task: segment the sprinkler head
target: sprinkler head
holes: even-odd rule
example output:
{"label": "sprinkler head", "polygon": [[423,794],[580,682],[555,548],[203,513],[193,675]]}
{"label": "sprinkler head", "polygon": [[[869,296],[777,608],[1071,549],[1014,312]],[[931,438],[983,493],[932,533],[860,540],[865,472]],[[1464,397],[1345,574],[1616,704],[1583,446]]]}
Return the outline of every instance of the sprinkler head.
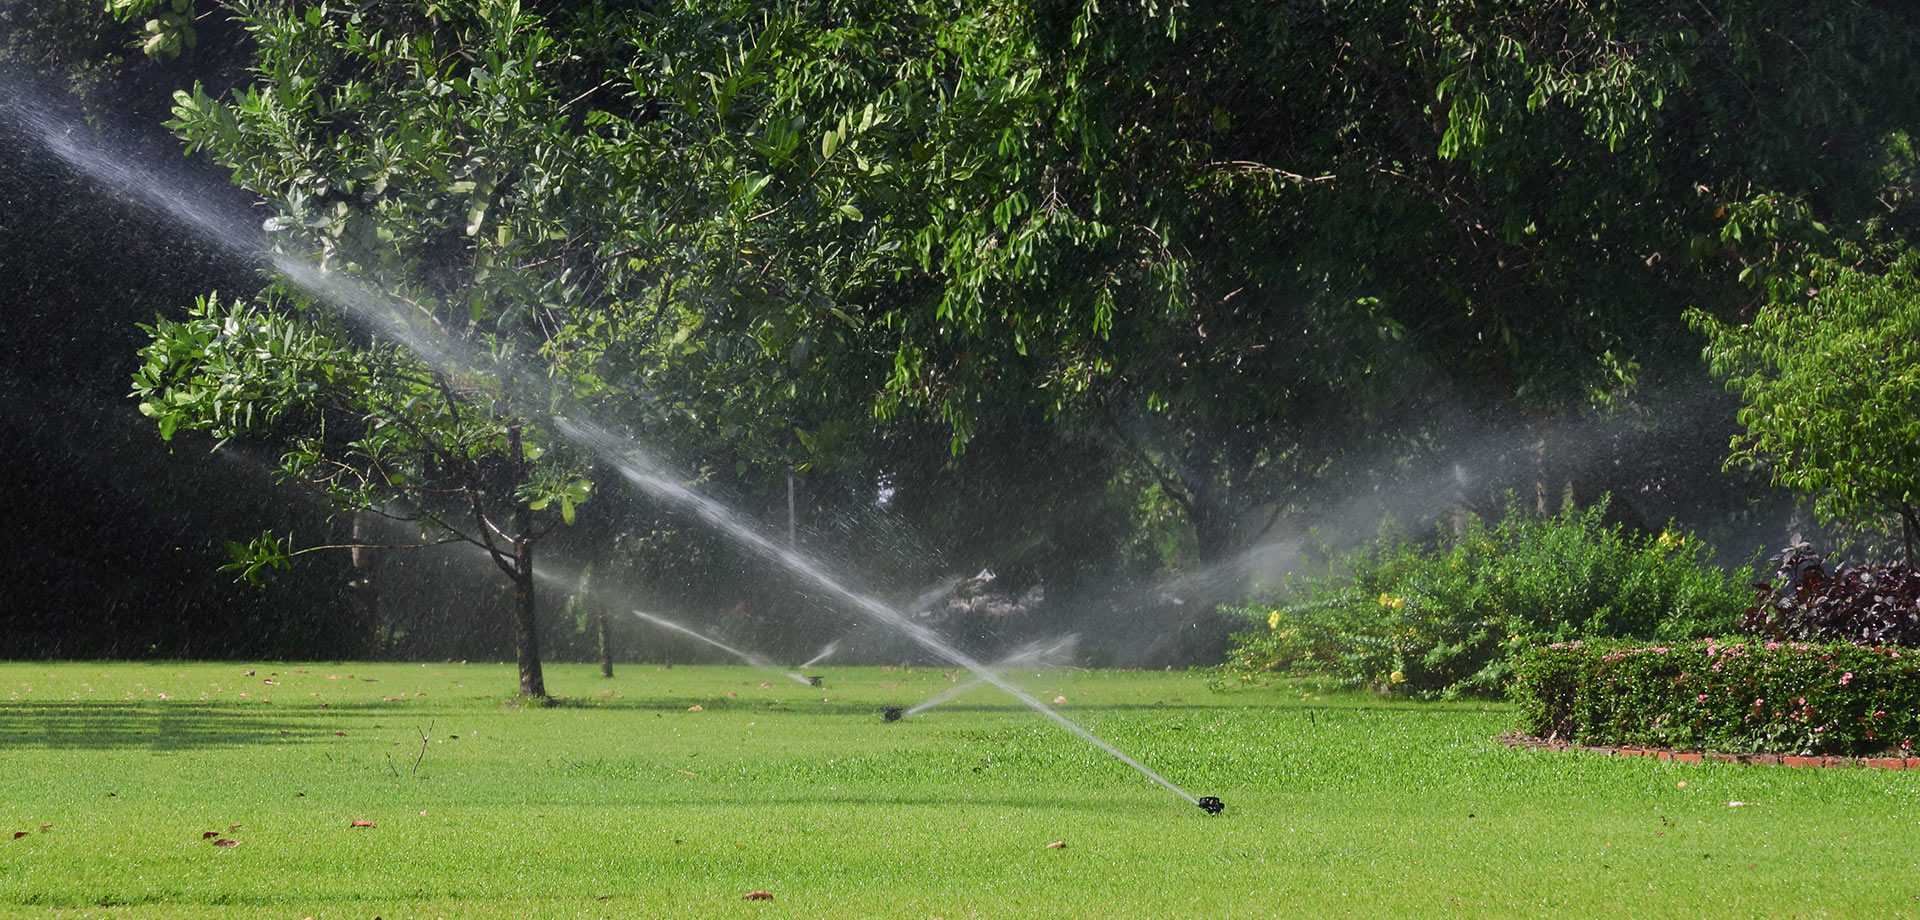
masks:
{"label": "sprinkler head", "polygon": [[1224,804],[1218,797],[1212,796],[1203,796],[1198,799],[1196,804],[1201,809],[1211,815],[1216,815],[1220,813],[1224,810]]}
{"label": "sprinkler head", "polygon": [[805,678],[811,687],[819,687],[823,686],[823,676],[809,676]]}
{"label": "sprinkler head", "polygon": [[904,711],[903,707],[892,706],[882,707],[883,721],[888,722],[899,721],[902,717]]}

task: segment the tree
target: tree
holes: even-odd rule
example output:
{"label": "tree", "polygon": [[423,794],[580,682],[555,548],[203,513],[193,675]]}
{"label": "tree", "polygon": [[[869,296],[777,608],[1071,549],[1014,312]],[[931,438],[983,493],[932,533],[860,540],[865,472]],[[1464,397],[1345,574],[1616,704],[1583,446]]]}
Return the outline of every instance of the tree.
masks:
{"label": "tree", "polygon": [[[206,429],[220,439],[256,435],[287,446],[283,474],[319,487],[340,511],[389,515],[422,524],[428,546],[456,538],[484,547],[514,586],[514,631],[523,694],[545,696],[535,629],[534,548],[555,515],[570,523],[591,484],[517,402],[541,396],[513,389],[517,363],[535,359],[552,380],[588,381],[591,352],[581,356],[590,303],[620,269],[594,262],[584,239],[599,191],[591,172],[573,173],[582,138],[571,129],[565,98],[543,65],[567,58],[555,36],[513,2],[488,2],[444,10],[434,3],[304,13],[264,3],[236,8],[255,44],[257,82],[220,102],[198,88],[178,94],[172,126],[184,141],[234,170],[234,182],[266,200],[279,269],[296,275],[262,296],[229,304],[203,297],[181,321],[158,320],[135,389],[164,437],[182,429]],[[372,299],[444,347],[417,354],[369,334],[354,302]],[[265,537],[242,549],[241,569],[253,575],[302,551]]]}
{"label": "tree", "polygon": [[[1041,407],[1067,429],[1101,433],[1186,514],[1199,557],[1214,560],[1251,541],[1359,461],[1408,456],[1445,442],[1440,409],[1525,418],[1540,433],[1562,426],[1600,393],[1698,373],[1683,316],[1689,306],[1727,314],[1739,309],[1741,256],[1720,241],[1730,215],[1769,195],[1815,195],[1839,217],[1865,220],[1884,178],[1877,169],[1887,134],[1915,116],[1920,56],[1896,5],[1867,2],[1822,19],[1787,1],[1633,5],[1460,3],[1437,9],[1373,2],[1325,3],[1308,16],[1289,6],[1200,2],[1104,14],[1090,4],[1011,1],[960,6],[842,3],[768,13],[754,3],[659,7],[636,19],[634,93],[604,111],[626,145],[676,152],[656,223],[630,222],[674,246],[676,296],[693,303],[704,342],[748,341],[740,350],[694,347],[695,359],[742,379],[868,393],[879,420],[915,415],[948,425],[957,451],[995,414]],[[1566,480],[1573,446],[1545,445],[1534,478]]]}
{"label": "tree", "polygon": [[378,545],[365,542],[299,547],[269,533],[249,544],[232,544],[235,569],[250,579],[314,550],[439,546],[458,539],[484,549],[514,586],[513,629],[523,695],[546,696],[537,638],[533,568],[535,545],[552,528],[552,516],[571,523],[591,484],[541,443],[546,436],[500,406],[497,382],[471,373],[432,367],[397,346],[377,341],[354,345],[342,323],[298,308],[285,296],[270,294],[254,300],[222,303],[215,295],[200,299],[182,320],[158,319],[134,379],[142,413],[153,419],[165,439],[182,430],[205,430],[220,441],[257,436],[286,446],[281,475],[317,487],[336,509],[418,525],[420,542]]}
{"label": "tree", "polygon": [[1723,324],[1701,314],[1695,320],[1710,339],[1705,354],[1711,368],[1745,403],[1739,415],[1746,430],[1734,438],[1729,464],[1751,464],[1767,469],[1775,483],[1812,497],[1821,517],[1870,528],[1894,523],[1908,560],[1920,559],[1920,537],[1920,251],[1902,249],[1888,257],[1810,258],[1803,273],[1768,279],[1769,300],[1746,325]]}

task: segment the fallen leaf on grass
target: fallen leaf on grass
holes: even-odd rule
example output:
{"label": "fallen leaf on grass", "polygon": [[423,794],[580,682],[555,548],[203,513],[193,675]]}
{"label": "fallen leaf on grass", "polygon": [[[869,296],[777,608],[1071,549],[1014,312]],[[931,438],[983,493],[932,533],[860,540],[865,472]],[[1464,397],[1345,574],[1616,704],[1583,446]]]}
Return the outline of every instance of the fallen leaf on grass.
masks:
{"label": "fallen leaf on grass", "polygon": [[1754,805],[1756,803],[1740,801],[1730,801],[1726,804],[1730,807],[1745,807]]}
{"label": "fallen leaf on grass", "polygon": [[236,832],[243,826],[239,823],[232,823],[229,827],[229,832]]}
{"label": "fallen leaf on grass", "polygon": [[693,712],[700,712],[704,711],[704,707],[698,704],[692,706],[686,711]]}
{"label": "fallen leaf on grass", "polygon": [[1053,704],[1058,705],[1065,705],[1068,701],[1064,695],[1054,697]]}
{"label": "fallen leaf on grass", "polygon": [[332,736],[339,737],[344,737],[348,734],[343,731],[335,731]]}
{"label": "fallen leaf on grass", "polygon": [[748,893],[743,896],[743,900],[773,900],[775,896],[771,893],[763,890],[757,890]]}
{"label": "fallen leaf on grass", "polygon": [[773,688],[771,684],[767,682],[762,682],[758,685],[758,689],[764,690]]}
{"label": "fallen leaf on grass", "polygon": [[219,832],[212,831],[202,832],[201,839],[204,840],[213,839],[220,836]]}
{"label": "fallen leaf on grass", "polygon": [[1064,840],[1057,840],[1046,844],[1044,848],[1051,849],[1061,849],[1066,848],[1067,844]]}
{"label": "fallen leaf on grass", "polygon": [[28,836],[28,832],[24,831],[13,832],[12,839],[17,840],[23,837]]}
{"label": "fallen leaf on grass", "polygon": [[56,825],[49,823],[40,825],[39,830],[44,833],[53,829]]}
{"label": "fallen leaf on grass", "polygon": [[233,848],[240,845],[239,841],[223,837],[213,841],[213,846],[224,848]]}
{"label": "fallen leaf on grass", "polygon": [[676,772],[687,776],[698,776],[695,772],[689,770],[681,769],[677,769]]}
{"label": "fallen leaf on grass", "polygon": [[356,819],[350,823],[350,827],[357,828],[363,827],[368,828],[376,827],[375,823],[371,821],[362,819]]}

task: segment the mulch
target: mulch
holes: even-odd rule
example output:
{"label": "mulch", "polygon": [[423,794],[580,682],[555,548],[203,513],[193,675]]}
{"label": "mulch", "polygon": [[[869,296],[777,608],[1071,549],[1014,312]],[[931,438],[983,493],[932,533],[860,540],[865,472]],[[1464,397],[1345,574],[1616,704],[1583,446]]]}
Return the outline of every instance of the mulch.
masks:
{"label": "mulch", "polygon": [[1557,751],[1574,751],[1621,757],[1645,757],[1685,763],[1719,762],[1763,766],[1808,767],[1826,768],[1853,767],[1898,770],[1920,770],[1920,757],[1885,756],[1851,757],[1824,755],[1799,755],[1764,753],[1729,753],[1705,751],[1683,751],[1664,748],[1592,746],[1516,733],[1506,733],[1497,737],[1501,742],[1510,747]]}

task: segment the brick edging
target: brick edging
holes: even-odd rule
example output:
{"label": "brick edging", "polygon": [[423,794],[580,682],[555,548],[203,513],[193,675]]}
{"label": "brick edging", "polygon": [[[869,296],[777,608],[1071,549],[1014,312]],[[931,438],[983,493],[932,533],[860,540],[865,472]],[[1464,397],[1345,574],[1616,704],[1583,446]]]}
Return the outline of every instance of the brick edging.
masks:
{"label": "brick edging", "polygon": [[1920,770],[1920,758],[1891,756],[1869,757],[1845,757],[1825,755],[1789,755],[1766,753],[1742,754],[1695,751],[1679,751],[1661,748],[1594,746],[1577,744],[1515,733],[1503,733],[1497,739],[1507,746],[1540,750],[1575,751],[1622,757],[1651,757],[1659,760],[1688,763],[1719,762],[1770,766],[1833,768],[1850,766],[1892,770]]}

